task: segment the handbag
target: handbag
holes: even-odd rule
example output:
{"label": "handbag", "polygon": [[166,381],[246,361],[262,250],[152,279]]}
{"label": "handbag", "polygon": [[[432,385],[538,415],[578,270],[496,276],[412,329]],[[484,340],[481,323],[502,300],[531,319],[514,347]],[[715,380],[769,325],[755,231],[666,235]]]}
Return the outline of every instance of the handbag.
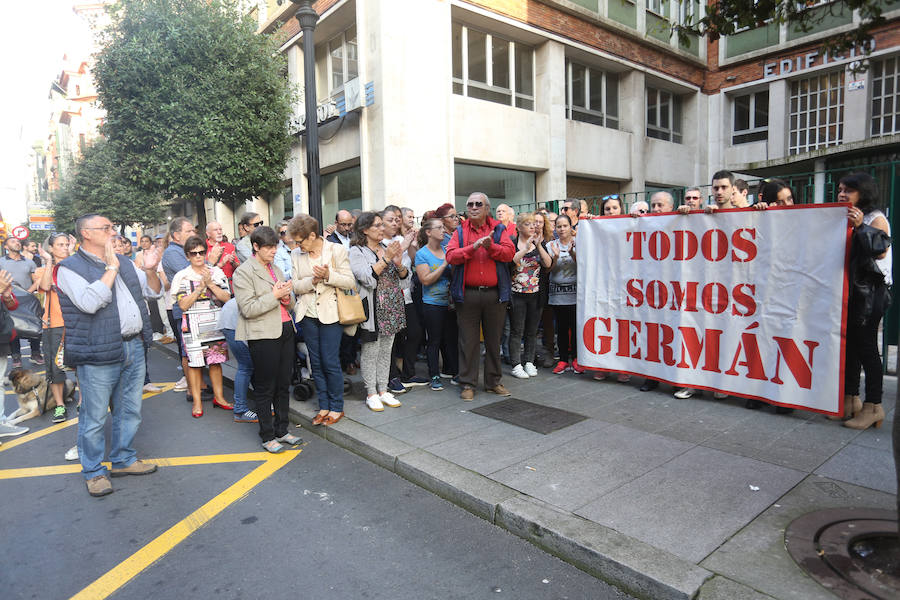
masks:
{"label": "handbag", "polygon": [[[346,326],[359,324],[365,322],[367,319],[363,306],[361,298],[356,290],[344,290],[339,288],[335,288],[337,302],[338,316],[339,323]],[[334,255],[332,255],[332,268],[337,269],[334,260]]]}
{"label": "handbag", "polygon": [[13,292],[19,303],[18,307],[14,310],[9,312],[17,337],[29,339],[39,339],[43,331],[43,308],[37,298],[32,294],[26,291],[19,286],[13,285]]}

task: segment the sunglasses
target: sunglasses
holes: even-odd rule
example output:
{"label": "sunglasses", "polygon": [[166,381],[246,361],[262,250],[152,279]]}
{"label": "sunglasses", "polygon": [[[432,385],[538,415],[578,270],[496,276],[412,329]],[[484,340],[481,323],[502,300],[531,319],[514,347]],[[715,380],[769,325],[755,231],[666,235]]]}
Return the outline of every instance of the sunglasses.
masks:
{"label": "sunglasses", "polygon": [[639,214],[647,214],[648,212],[649,211],[645,209],[641,209],[636,212]]}
{"label": "sunglasses", "polygon": [[474,201],[470,202],[467,202],[466,206],[470,208],[478,208],[483,207],[484,203],[481,201]]}
{"label": "sunglasses", "polygon": [[608,196],[603,196],[602,199],[604,201],[611,199],[618,199],[618,195],[606,195]]}
{"label": "sunglasses", "polygon": [[280,236],[285,236],[287,234],[287,230],[282,230],[278,232]]}
{"label": "sunglasses", "polygon": [[702,198],[699,196],[685,196],[685,200],[699,200]]}
{"label": "sunglasses", "polygon": [[190,256],[202,256],[206,254],[206,250],[198,250],[196,251],[189,251],[188,254]]}

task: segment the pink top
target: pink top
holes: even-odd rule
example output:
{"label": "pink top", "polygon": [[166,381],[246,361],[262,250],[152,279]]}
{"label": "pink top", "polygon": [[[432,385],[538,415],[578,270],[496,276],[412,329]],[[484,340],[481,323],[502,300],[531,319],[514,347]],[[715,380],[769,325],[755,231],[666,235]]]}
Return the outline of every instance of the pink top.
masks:
{"label": "pink top", "polygon": [[[285,307],[284,303],[280,303],[281,317],[282,322],[288,322],[292,321],[291,317],[289,313]],[[277,283],[278,281],[271,264],[266,265],[266,266],[273,280]]]}

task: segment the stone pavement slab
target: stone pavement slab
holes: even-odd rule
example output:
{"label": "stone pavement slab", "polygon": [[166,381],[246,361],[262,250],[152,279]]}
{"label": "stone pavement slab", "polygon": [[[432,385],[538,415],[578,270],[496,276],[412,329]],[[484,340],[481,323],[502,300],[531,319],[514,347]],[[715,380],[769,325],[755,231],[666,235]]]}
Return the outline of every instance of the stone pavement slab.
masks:
{"label": "stone pavement slab", "polygon": [[[804,473],[707,448],[696,447],[607,494],[575,512],[583,517],[654,545],[692,562],[699,562],[748,522],[752,520],[804,477]],[[759,487],[754,492],[750,486]]]}
{"label": "stone pavement slab", "polygon": [[446,441],[457,438],[493,425],[496,421],[476,414],[458,405],[452,405],[441,409],[431,411],[421,415],[415,415],[393,420],[388,423],[376,426],[378,430],[417,447],[424,448]]}
{"label": "stone pavement slab", "polygon": [[831,478],[836,480],[863,486],[893,494],[897,493],[897,482],[894,469],[893,455],[891,451],[872,448],[857,444],[850,444],[839,452],[827,462],[815,471],[816,474]]}

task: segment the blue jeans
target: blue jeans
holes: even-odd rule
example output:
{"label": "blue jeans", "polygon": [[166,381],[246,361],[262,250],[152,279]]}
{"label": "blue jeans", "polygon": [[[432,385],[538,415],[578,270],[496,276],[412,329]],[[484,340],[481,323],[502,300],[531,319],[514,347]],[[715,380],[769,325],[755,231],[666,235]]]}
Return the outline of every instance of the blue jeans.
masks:
{"label": "blue jeans", "polygon": [[319,402],[319,409],[339,412],[343,412],[343,377],[340,361],[340,348],[343,326],[339,323],[323,324],[316,319],[309,317],[305,317],[299,322],[309,354],[313,379],[316,386]]}
{"label": "blue jeans", "polygon": [[141,421],[142,391],[145,369],[143,342],[140,335],[124,343],[124,361],[108,365],[78,365],[76,369],[82,400],[79,415],[77,446],[85,480],[101,475],[108,475],[107,469],[102,463],[105,451],[105,436],[104,429],[109,409],[112,415],[112,436],[109,458],[113,468],[125,468],[136,461],[136,452],[131,446]]}
{"label": "blue jeans", "polygon": [[222,329],[230,351],[237,361],[238,365],[234,380],[234,391],[233,396],[234,414],[242,414],[249,409],[247,398],[249,384],[253,373],[253,364],[249,349],[246,343],[235,339],[235,330],[231,329]]}

